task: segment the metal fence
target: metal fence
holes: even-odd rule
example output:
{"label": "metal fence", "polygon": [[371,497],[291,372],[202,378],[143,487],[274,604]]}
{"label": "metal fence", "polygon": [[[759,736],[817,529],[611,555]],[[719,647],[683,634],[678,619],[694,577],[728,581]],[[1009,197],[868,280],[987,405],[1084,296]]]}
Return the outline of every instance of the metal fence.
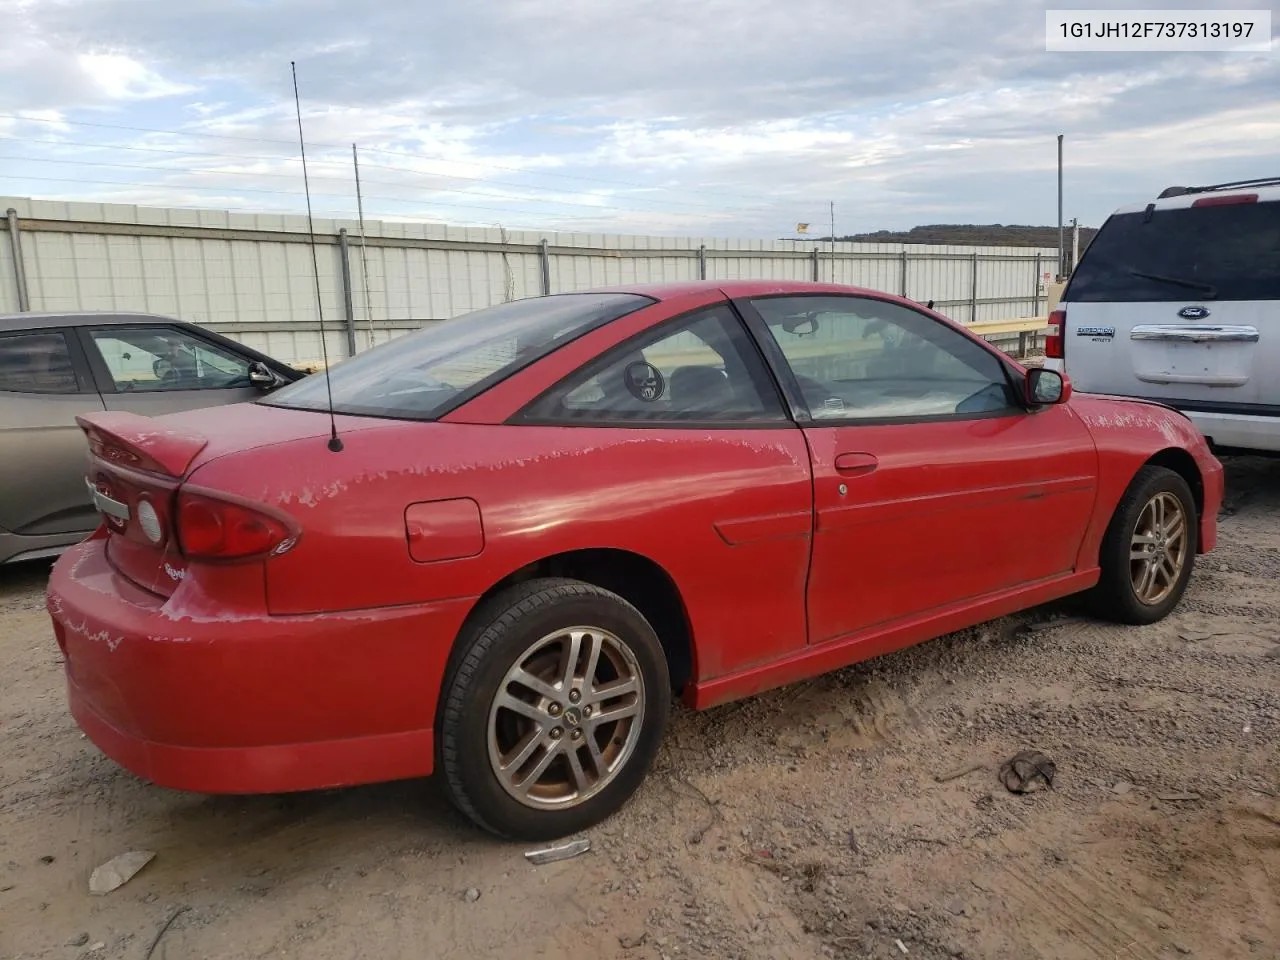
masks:
{"label": "metal fence", "polygon": [[[327,349],[332,361],[425,325],[510,299],[616,284],[654,281],[757,279],[827,280],[895,293],[923,302],[964,323],[1040,315],[1057,257],[1055,249],[673,238],[587,234],[550,234],[389,221],[365,222],[363,236],[355,221],[316,220],[315,229]],[[0,243],[0,314],[23,311],[129,310],[172,316],[202,324],[292,363],[311,363],[322,355],[309,229],[304,217],[0,198],[9,220]]]}

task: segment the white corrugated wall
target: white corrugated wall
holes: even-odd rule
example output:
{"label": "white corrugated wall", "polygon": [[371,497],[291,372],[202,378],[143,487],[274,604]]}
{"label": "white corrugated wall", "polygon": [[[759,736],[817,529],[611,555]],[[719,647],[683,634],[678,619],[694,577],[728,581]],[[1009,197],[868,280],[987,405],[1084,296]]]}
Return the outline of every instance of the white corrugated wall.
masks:
{"label": "white corrugated wall", "polygon": [[[420,324],[543,292],[542,241],[548,243],[547,272],[553,293],[619,284],[698,279],[700,271],[699,247],[706,246],[705,267],[709,279],[813,279],[813,247],[820,248],[819,278],[896,293],[904,292],[917,301],[935,300],[939,310],[959,320],[995,320],[1036,314],[1044,276],[1057,260],[1054,249],[839,243],[832,262],[828,245],[810,242],[541,233],[420,223],[366,221],[365,234],[376,243],[362,250],[357,222],[316,220],[316,235],[326,241],[315,247],[330,358],[348,354],[344,287],[338,231],[347,230],[352,308],[357,350],[399,335]],[[0,198],[0,209],[14,208],[22,222],[21,244],[32,311],[125,310],[173,316],[209,326],[290,362],[308,363],[321,356],[312,254],[305,217]],[[0,312],[16,312],[20,306],[8,230],[0,242]],[[525,247],[519,250],[427,248],[422,241]],[[254,234],[253,238],[203,233],[199,227]],[[137,228],[156,235],[130,235]]]}

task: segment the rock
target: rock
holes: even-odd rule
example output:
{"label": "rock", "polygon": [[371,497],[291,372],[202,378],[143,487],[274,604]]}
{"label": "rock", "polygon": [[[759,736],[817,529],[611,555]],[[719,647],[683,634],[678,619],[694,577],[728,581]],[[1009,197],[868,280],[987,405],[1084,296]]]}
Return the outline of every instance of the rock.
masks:
{"label": "rock", "polygon": [[476,888],[472,887],[467,889],[464,894],[464,900],[468,903],[474,903],[480,899],[481,895],[480,891]]}
{"label": "rock", "polygon": [[956,897],[951,900],[947,905],[946,909],[951,913],[958,916],[965,914],[967,910],[967,905],[963,899]]}
{"label": "rock", "polygon": [[1193,952],[1184,945],[1180,943],[1175,943],[1174,946],[1178,953],[1185,955],[1189,955]]}
{"label": "rock", "polygon": [[45,865],[50,865],[55,861],[55,857],[52,855],[46,855],[39,858],[39,862]]}
{"label": "rock", "polygon": [[79,947],[86,945],[89,941],[89,935],[86,933],[81,933],[80,935],[66,942],[68,946]]}
{"label": "rock", "polygon": [[1119,781],[1112,786],[1112,792],[1118,795],[1124,795],[1128,793],[1132,790],[1132,784],[1126,781]]}
{"label": "rock", "polygon": [[155,853],[150,851],[133,851],[120,855],[95,868],[89,880],[90,892],[96,895],[103,895],[113,891],[126,883],[149,863],[155,857]]}

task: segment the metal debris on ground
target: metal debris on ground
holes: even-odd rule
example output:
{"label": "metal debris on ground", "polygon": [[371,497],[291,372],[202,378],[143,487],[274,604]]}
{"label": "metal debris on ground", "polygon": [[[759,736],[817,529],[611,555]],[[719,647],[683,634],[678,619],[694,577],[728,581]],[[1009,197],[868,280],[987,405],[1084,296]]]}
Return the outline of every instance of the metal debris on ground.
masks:
{"label": "metal debris on ground", "polygon": [[909,953],[908,949],[904,943],[901,939],[896,939],[895,942],[896,945],[903,954],[907,954]]}
{"label": "metal debris on ground", "polygon": [[191,909],[189,906],[185,905],[180,907],[170,915],[166,922],[159,930],[153,940],[145,956],[145,960],[151,960],[159,944],[169,929],[180,916]]}
{"label": "metal debris on ground", "polygon": [[935,776],[935,781],[941,783],[956,779],[981,770],[985,769],[986,764],[979,762],[974,762],[969,764],[959,767],[953,769]]}
{"label": "metal debris on ground", "polygon": [[1011,793],[1027,794],[1053,785],[1053,780],[1056,773],[1056,765],[1051,759],[1041,752],[1033,750],[1023,750],[1003,763],[998,773],[1000,781]]}
{"label": "metal debris on ground", "polygon": [[111,892],[127,883],[157,855],[150,851],[132,851],[117,856],[95,868],[89,880],[89,891],[96,895],[103,895]]}
{"label": "metal debris on ground", "polygon": [[586,838],[580,838],[556,846],[527,852],[523,855],[531,864],[540,865],[572,858],[587,852],[590,848],[590,840]]}

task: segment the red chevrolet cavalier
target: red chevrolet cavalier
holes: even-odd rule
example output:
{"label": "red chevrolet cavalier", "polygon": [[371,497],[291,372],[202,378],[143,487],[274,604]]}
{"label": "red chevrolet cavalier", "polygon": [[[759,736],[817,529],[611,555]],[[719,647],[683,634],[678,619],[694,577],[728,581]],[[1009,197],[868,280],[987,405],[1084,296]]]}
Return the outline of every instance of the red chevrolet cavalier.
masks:
{"label": "red chevrolet cavalier", "polygon": [[151,419],[107,412],[82,418],[91,449],[88,480],[103,526],[56,563],[47,595],[76,721],[98,746],[132,772],[162,785],[199,792],[285,792],[441,773],[453,802],[479,825],[514,839],[560,837],[606,818],[638,788],[656,751],[674,692],[695,708],[710,707],[1081,591],[1099,615],[1132,624],[1160,620],[1180,601],[1197,555],[1214,547],[1223,471],[1187,418],[1158,404],[1075,394],[1059,372],[1024,368],[954,323],[905,299],[848,287],[781,282],[707,282],[547,296],[502,304],[416,332],[251,403]]}

